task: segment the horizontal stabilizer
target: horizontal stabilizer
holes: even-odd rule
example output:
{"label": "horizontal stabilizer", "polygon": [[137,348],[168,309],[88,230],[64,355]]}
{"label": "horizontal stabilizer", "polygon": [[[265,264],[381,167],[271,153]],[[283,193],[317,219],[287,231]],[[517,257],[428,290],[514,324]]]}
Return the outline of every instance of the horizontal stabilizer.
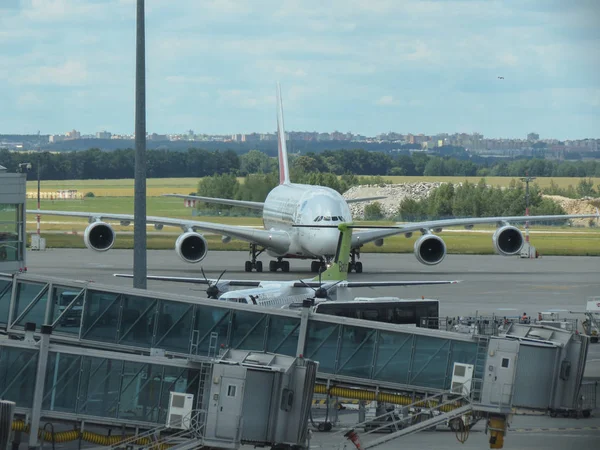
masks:
{"label": "horizontal stabilizer", "polygon": [[[261,282],[257,280],[223,280],[189,277],[166,276],[154,275],[149,275],[145,278],[149,280],[166,281],[193,284],[215,284],[218,280],[220,285],[254,287],[258,287]],[[133,278],[133,274],[119,274],[117,273],[112,276],[126,278]]]}
{"label": "horizontal stabilizer", "polygon": [[346,199],[346,203],[349,204],[378,200],[387,198],[389,197],[383,196],[378,196],[374,197],[369,197],[350,199]]}
{"label": "horizontal stabilizer", "polygon": [[260,202],[246,201],[230,199],[220,198],[207,197],[191,195],[175,194],[164,194],[161,196],[180,198],[188,200],[193,200],[206,203],[219,204],[241,207],[260,210],[264,209],[264,203]]}

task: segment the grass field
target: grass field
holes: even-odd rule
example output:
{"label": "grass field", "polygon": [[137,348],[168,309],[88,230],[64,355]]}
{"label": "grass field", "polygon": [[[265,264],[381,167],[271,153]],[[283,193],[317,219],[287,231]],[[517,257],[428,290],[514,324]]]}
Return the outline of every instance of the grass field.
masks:
{"label": "grass field", "polygon": [[[92,191],[96,197],[133,197],[134,179],[121,179],[117,180],[76,180],[54,181],[41,181],[41,192],[53,193],[58,190],[69,189],[76,189],[81,195]],[[200,178],[152,178],[147,180],[147,196],[152,197],[167,193],[189,194],[196,191]],[[482,177],[426,177],[384,176],[383,178],[394,183],[443,181],[457,183],[467,181],[477,183]],[[560,188],[565,188],[570,185],[577,186],[581,179],[576,177],[566,178],[542,178],[536,178],[536,183],[541,187],[548,187],[552,179]],[[508,186],[514,177],[486,177],[486,183],[495,186]],[[37,193],[37,181],[28,181],[27,186],[28,193]],[[593,178],[594,185],[600,184],[600,178]],[[238,179],[243,182],[243,177]]]}
{"label": "grass field", "polygon": [[[540,233],[531,236],[531,242],[542,255],[600,256],[600,241],[597,234],[591,233],[566,234],[562,235],[549,233],[545,234]],[[494,253],[490,234],[462,232],[438,234],[445,240],[449,254],[490,254]],[[383,246],[379,247],[369,244],[362,248],[365,253],[412,253],[415,238],[408,239],[402,236],[395,236],[386,239]],[[61,234],[46,234],[45,239],[48,248],[84,248],[83,240],[81,236]],[[206,235],[210,251],[219,250],[248,250],[248,243],[234,240],[224,245],[219,236]],[[148,236],[148,249],[173,249],[175,241],[177,236],[161,236]],[[129,249],[133,248],[133,235],[119,235],[116,240],[114,248]]]}

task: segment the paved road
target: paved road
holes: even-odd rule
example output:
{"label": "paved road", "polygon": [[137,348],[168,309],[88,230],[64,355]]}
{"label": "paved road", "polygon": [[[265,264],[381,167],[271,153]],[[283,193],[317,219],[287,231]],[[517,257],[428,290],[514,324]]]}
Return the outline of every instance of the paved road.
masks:
{"label": "paved road", "polygon": [[[364,265],[364,274],[351,274],[350,279],[390,280],[429,280],[460,279],[462,283],[450,286],[429,286],[405,288],[356,289],[353,294],[363,296],[433,297],[441,300],[441,314],[454,316],[481,313],[493,313],[501,315],[519,315],[525,312],[531,315],[548,310],[583,310],[587,297],[600,294],[600,258],[582,257],[546,257],[536,260],[490,256],[449,255],[442,264],[432,267],[420,265],[411,254],[364,254],[361,260]],[[574,419],[516,416],[505,442],[504,449],[597,449],[600,441],[600,418]],[[114,250],[104,253],[96,253],[86,250],[61,250],[28,253],[29,273],[94,281],[98,283],[131,286],[131,280],[115,278],[111,275],[116,272],[132,273],[132,251]],[[264,279],[282,280],[312,277],[308,261],[292,261],[290,274],[275,273],[251,274],[243,272],[243,263],[247,258],[246,252],[211,252],[202,264],[209,276],[216,276],[226,269],[225,278]],[[394,449],[449,448],[488,448],[488,436],[483,433],[483,427],[479,424],[465,445],[458,443],[450,432],[424,432],[378,447],[383,450]],[[184,276],[200,276],[200,266],[183,263],[173,251],[148,251],[148,273]],[[203,287],[170,283],[148,282],[148,288],[157,290],[197,296],[203,296]],[[344,441],[330,434],[314,432],[312,448],[335,449]],[[600,345],[591,345],[588,357],[588,370],[586,376],[600,376]]]}

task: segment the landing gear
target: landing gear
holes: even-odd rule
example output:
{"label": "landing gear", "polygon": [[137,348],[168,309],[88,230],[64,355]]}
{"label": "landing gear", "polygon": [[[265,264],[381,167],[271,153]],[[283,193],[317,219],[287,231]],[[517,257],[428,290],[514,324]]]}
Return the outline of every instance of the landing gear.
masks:
{"label": "landing gear", "polygon": [[327,265],[325,261],[321,260],[319,261],[312,261],[311,264],[311,272],[318,273],[326,270],[327,269]]}
{"label": "landing gear", "polygon": [[362,262],[356,261],[356,259],[360,259],[360,250],[358,249],[352,249],[350,253],[350,260],[348,270],[348,272],[356,271],[354,272],[358,273],[362,273],[363,269],[363,267]]}
{"label": "landing gear", "polygon": [[252,272],[252,270],[256,270],[256,272],[262,272],[263,268],[262,261],[257,261],[257,258],[265,249],[257,250],[257,244],[250,244],[250,252],[251,260],[245,262],[245,272]]}
{"label": "landing gear", "polygon": [[289,272],[290,266],[290,265],[289,261],[283,261],[282,258],[278,258],[275,262],[275,260],[271,260],[269,263],[269,271],[271,272],[275,272],[279,269],[281,269],[283,273],[284,272]]}

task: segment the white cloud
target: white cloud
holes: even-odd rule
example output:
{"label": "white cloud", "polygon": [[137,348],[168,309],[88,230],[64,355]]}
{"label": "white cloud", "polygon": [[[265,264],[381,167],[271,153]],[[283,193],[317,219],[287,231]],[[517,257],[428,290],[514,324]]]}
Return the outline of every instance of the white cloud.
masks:
{"label": "white cloud", "polygon": [[88,73],[85,64],[78,61],[70,60],[62,64],[54,66],[44,66],[33,69],[17,77],[13,78],[13,83],[17,84],[36,85],[78,86],[86,83],[88,77]]}
{"label": "white cloud", "polygon": [[383,95],[374,103],[380,106],[393,106],[398,104],[398,102],[394,100],[394,97],[390,95]]}

